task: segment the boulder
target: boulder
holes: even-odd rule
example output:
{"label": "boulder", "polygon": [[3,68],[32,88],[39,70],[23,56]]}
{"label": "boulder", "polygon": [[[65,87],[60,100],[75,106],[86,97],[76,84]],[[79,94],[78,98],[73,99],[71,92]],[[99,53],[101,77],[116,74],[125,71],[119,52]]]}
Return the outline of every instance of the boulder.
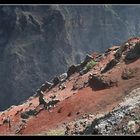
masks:
{"label": "boulder", "polygon": [[86,55],[85,59],[81,64],[80,62],[80,67],[83,68],[84,68],[89,61],[93,60],[93,57],[90,55]]}
{"label": "boulder", "polygon": [[75,65],[71,65],[73,66],[70,66],[67,72],[67,76],[69,77],[77,71],[77,67]]}
{"label": "boulder", "polygon": [[100,54],[96,56],[94,60],[97,62],[101,61],[104,56],[104,54]]}
{"label": "boulder", "polygon": [[35,93],[34,97],[38,97],[41,92],[40,88],[39,90],[38,88]]}
{"label": "boulder", "polygon": [[40,90],[44,92],[47,88],[45,85],[46,84],[42,84],[40,88]]}
{"label": "boulder", "polygon": [[136,43],[126,54],[125,58],[125,62],[126,62],[138,59],[139,57],[140,59],[140,42]]}
{"label": "boulder", "polygon": [[45,91],[53,86],[53,84],[47,81],[43,84],[42,85],[40,88],[40,90],[44,92]]}
{"label": "boulder", "polygon": [[85,67],[78,73],[81,75],[83,75],[87,73],[88,71],[89,70]]}
{"label": "boulder", "polygon": [[110,48],[109,48],[104,52],[106,53],[107,51],[107,53],[111,51],[116,51],[121,47],[119,46],[114,46]]}
{"label": "boulder", "polygon": [[53,85],[54,84],[47,81],[45,81],[45,85],[48,89],[52,87]]}
{"label": "boulder", "polygon": [[36,115],[37,111],[35,110],[30,109],[30,110],[26,112],[29,116],[33,116]]}
{"label": "boulder", "polygon": [[112,78],[113,79],[105,77],[101,75],[92,75],[94,76],[90,77],[89,81],[89,85],[95,90],[99,90],[108,88],[114,86],[118,86],[117,83],[118,85],[118,81],[117,80]]}
{"label": "boulder", "polygon": [[31,109],[27,111],[21,113],[21,118],[23,119],[27,119],[31,116],[35,116],[37,113],[37,111],[35,110],[31,110]]}
{"label": "boulder", "polygon": [[128,45],[126,43],[124,44],[118,49],[114,55],[116,60],[120,60],[121,57],[124,51],[126,51],[128,47]]}
{"label": "boulder", "polygon": [[59,89],[63,90],[64,88],[65,90],[66,86],[63,82],[61,85],[60,83]]}
{"label": "boulder", "polygon": [[[77,65],[73,65],[69,67],[68,71],[67,71],[67,77],[70,77],[72,74],[74,74],[75,72],[79,72],[82,73],[83,68],[86,66],[87,63],[92,60],[93,60],[93,57],[91,55],[87,54],[85,58],[84,61]],[[81,72],[80,72],[81,71]]]}
{"label": "boulder", "polygon": [[55,106],[59,101],[60,103],[60,100],[56,99],[54,100],[52,100],[47,103],[47,108],[50,109],[50,108]]}
{"label": "boulder", "polygon": [[62,82],[66,80],[68,76],[68,74],[66,73],[64,73],[59,76],[59,80]]}
{"label": "boulder", "polygon": [[111,59],[113,60],[109,61],[101,72],[102,73],[104,73],[112,69],[119,61],[115,59]]}
{"label": "boulder", "polygon": [[60,82],[60,81],[59,77],[55,77],[53,80],[54,87],[56,85]]}
{"label": "boulder", "polygon": [[85,58],[84,62],[86,62],[86,63],[94,59],[93,58],[91,55],[87,54]]}
{"label": "boulder", "polygon": [[45,99],[43,94],[40,94],[39,97],[39,105],[42,105],[43,103],[44,107],[47,103]]}

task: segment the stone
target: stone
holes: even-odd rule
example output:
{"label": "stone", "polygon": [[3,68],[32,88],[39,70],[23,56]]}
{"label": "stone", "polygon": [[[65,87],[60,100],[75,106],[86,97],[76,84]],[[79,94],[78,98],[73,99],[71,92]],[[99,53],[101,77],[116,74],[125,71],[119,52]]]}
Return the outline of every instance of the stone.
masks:
{"label": "stone", "polygon": [[37,112],[35,111],[37,110],[34,110],[30,109],[30,110],[26,112],[29,116],[35,116]]}
{"label": "stone", "polygon": [[40,88],[40,90],[44,92],[45,91],[53,86],[53,84],[47,81],[43,84],[42,85]]}
{"label": "stone", "polygon": [[51,88],[49,87],[53,86],[53,83],[46,81],[45,80],[45,84],[46,88]]}
{"label": "stone", "polygon": [[126,54],[125,61],[127,64],[127,61],[130,61],[138,59],[140,56],[140,42],[139,42],[134,45],[133,46]]}
{"label": "stone", "polygon": [[81,75],[83,75],[87,73],[88,71],[86,67],[82,69],[79,73]]}
{"label": "stone", "polygon": [[57,99],[53,100],[52,98],[52,100],[48,102],[46,106],[50,108],[49,109],[52,107],[56,107],[54,106],[59,102],[61,101]]}
{"label": "stone", "polygon": [[63,90],[64,88],[65,90],[66,86],[63,82],[61,85],[60,83],[59,89]]}
{"label": "stone", "polygon": [[96,90],[99,90],[107,88],[114,86],[119,86],[117,85],[118,83],[117,79],[112,79],[114,78],[110,79],[112,78],[107,78],[101,75],[94,75],[88,80],[90,81],[88,81],[90,86]]}
{"label": "stone", "polygon": [[53,84],[56,85],[60,82],[59,78],[57,77],[56,76],[53,80]]}
{"label": "stone", "polygon": [[117,66],[115,65],[119,62],[115,59],[113,59],[107,63],[103,70],[101,70],[101,73],[104,73],[110,70],[115,66]]}
{"label": "stone", "polygon": [[85,58],[84,62],[88,62],[94,59],[93,58],[91,55],[87,54]]}
{"label": "stone", "polygon": [[86,56],[84,61],[80,63],[80,70],[82,70],[86,65],[89,61],[93,60],[93,57],[90,55],[86,55]]}
{"label": "stone", "polygon": [[122,56],[123,52],[127,50],[128,46],[124,44],[116,51],[116,53],[114,55],[116,60],[120,60],[120,59]]}
{"label": "stone", "polygon": [[68,75],[67,73],[64,73],[60,75],[59,78],[60,81],[63,82],[67,79]]}
{"label": "stone", "polygon": [[47,102],[45,101],[44,94],[41,92],[39,95],[39,105],[43,105],[46,106]]}
{"label": "stone", "polygon": [[101,59],[105,56],[102,54],[100,54],[96,56],[94,60],[97,62],[101,61]]}
{"label": "stone", "polygon": [[77,67],[75,65],[71,65],[73,66],[70,66],[67,72],[68,77],[69,77],[77,71]]}

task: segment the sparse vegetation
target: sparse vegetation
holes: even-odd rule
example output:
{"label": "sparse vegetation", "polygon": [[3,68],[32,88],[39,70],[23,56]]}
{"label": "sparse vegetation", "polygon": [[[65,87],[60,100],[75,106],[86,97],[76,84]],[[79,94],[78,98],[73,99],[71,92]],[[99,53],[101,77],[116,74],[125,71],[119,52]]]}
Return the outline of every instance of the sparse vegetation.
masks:
{"label": "sparse vegetation", "polygon": [[93,60],[91,60],[91,61],[87,63],[85,67],[87,70],[88,71],[93,68],[96,64],[97,62]]}

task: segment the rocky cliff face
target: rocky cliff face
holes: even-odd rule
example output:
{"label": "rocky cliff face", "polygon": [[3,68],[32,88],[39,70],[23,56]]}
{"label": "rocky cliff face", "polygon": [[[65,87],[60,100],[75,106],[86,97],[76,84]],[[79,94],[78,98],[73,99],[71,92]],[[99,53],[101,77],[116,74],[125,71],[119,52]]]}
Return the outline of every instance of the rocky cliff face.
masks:
{"label": "rocky cliff face", "polygon": [[95,6],[69,6],[55,5],[37,6],[0,6],[0,17],[1,15],[0,24],[0,66],[1,64],[0,73],[0,110],[2,110],[13,104],[16,104],[24,100],[31,95],[35,93],[33,92],[46,80],[50,80],[56,75],[62,73],[67,70],[69,66],[75,63],[78,63],[82,60],[86,53],[90,53],[94,51],[103,51],[110,46],[118,44],[125,40],[131,36],[135,35],[139,36],[139,14],[140,10],[139,6],[113,6],[109,5]]}

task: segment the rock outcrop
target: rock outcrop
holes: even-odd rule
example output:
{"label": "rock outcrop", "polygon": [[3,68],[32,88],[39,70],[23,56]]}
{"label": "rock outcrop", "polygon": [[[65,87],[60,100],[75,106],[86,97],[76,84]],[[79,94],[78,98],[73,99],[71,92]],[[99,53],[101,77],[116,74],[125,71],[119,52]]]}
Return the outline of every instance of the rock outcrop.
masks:
{"label": "rock outcrop", "polygon": [[110,78],[106,77],[102,75],[92,75],[89,80],[89,85],[95,90],[100,90],[114,86],[117,86],[118,82],[117,79],[112,78],[114,77]]}
{"label": "rock outcrop", "polygon": [[115,59],[111,59],[113,60],[109,61],[101,72],[102,73],[104,73],[108,71],[114,67],[115,65],[116,67],[116,65],[119,61]]}

